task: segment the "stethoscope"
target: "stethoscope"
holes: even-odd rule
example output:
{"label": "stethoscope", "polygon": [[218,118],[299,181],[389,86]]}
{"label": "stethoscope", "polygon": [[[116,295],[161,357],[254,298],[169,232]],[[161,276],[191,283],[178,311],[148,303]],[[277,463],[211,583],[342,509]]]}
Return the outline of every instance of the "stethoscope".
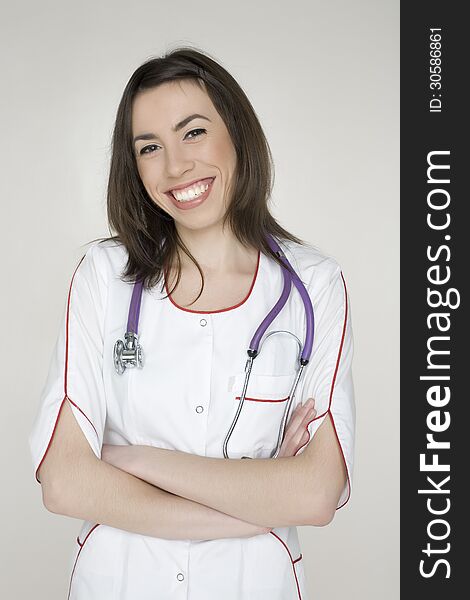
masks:
{"label": "stethoscope", "polygon": [[[281,333],[290,335],[296,340],[299,351],[298,357],[299,365],[288,399],[279,430],[276,448],[270,457],[275,459],[280,451],[291,406],[294,398],[295,392],[305,367],[308,363],[311,355],[314,335],[314,315],[312,303],[308,292],[278,244],[272,236],[268,235],[267,240],[270,247],[286,266],[282,268],[284,283],[281,295],[274,306],[259,326],[254,335],[247,351],[248,357],[245,367],[245,378],[242,392],[236,413],[223,444],[223,453],[225,458],[229,458],[227,448],[229,440],[237,423],[246,395],[254,360],[259,354],[263,344],[272,335]],[[140,279],[134,284],[128,316],[127,327],[124,343],[121,339],[115,342],[113,355],[115,368],[118,374],[123,374],[126,368],[143,367],[143,352],[138,340],[138,324],[143,287],[143,283]],[[263,335],[288,301],[293,282],[303,301],[306,319],[306,331],[303,349],[302,344],[298,337],[291,332],[284,330],[271,331],[262,341]]]}

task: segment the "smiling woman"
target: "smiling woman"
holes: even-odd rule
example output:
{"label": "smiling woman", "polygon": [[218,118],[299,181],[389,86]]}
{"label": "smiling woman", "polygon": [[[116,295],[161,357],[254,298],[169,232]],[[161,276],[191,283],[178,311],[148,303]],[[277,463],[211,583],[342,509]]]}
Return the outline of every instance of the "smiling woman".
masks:
{"label": "smiling woman", "polygon": [[[236,153],[226,126],[203,87],[191,81],[182,80],[175,82],[168,82],[138,94],[134,101],[132,119],[138,171],[149,197],[168,214],[174,218],[178,227],[195,227],[195,221],[209,228],[221,221],[228,207],[229,192],[237,161]],[[149,146],[139,139],[144,135],[147,140],[151,137],[159,143]],[[189,115],[173,126],[179,115],[189,112],[195,108],[197,112]],[[190,214],[186,211],[199,207],[197,214]],[[205,121],[205,129],[193,129]]]}
{"label": "smiling woman", "polygon": [[[115,235],[93,244],[77,266],[70,282],[63,320],[30,442],[36,479],[42,485],[45,505],[53,512],[83,519],[70,581],[69,600],[136,599],[187,597],[208,600],[307,600],[306,583],[297,525],[325,526],[350,498],[355,424],[352,366],[353,347],[350,306],[345,280],[337,262],[284,229],[269,212],[268,203],[272,189],[272,163],[269,145],[249,100],[234,78],[209,55],[191,48],[181,48],[139,65],[127,84],[116,114],[108,188],[108,221]],[[119,368],[112,348],[128,319],[127,351],[134,344],[143,344],[145,368]],[[262,339],[271,338],[261,354],[256,347]],[[136,305],[139,329],[130,326]],[[249,364],[255,370],[248,385],[245,374]],[[297,349],[301,339],[306,339],[302,355]]]}

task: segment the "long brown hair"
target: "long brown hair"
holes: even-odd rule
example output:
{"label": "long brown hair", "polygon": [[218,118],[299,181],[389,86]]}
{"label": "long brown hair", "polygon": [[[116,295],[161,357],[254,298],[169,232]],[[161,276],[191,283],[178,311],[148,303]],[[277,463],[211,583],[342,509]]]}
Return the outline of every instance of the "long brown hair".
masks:
{"label": "long brown hair", "polygon": [[271,194],[274,181],[274,167],[271,152],[261,125],[251,104],[241,87],[227,71],[206,53],[190,47],[180,47],[160,57],[149,59],[136,69],[127,83],[118,107],[112,140],[112,149],[107,194],[107,208],[110,233],[114,230],[117,234],[106,238],[95,238],[101,242],[114,240],[123,244],[128,252],[127,264],[121,276],[124,281],[142,280],[145,288],[151,288],[158,283],[170,265],[177,263],[177,280],[170,294],[178,284],[181,276],[181,263],[178,248],[192,260],[201,274],[202,284],[199,294],[194,302],[200,297],[204,286],[204,278],[201,268],[178,234],[173,217],[166,213],[149,197],[138,172],[132,141],[132,103],[137,93],[154,88],[163,83],[182,79],[194,81],[207,93],[229,132],[237,156],[230,201],[223,220],[224,228],[227,223],[239,241],[246,247],[254,247],[282,265],[281,260],[271,250],[265,238],[268,233],[280,239],[287,239],[301,244],[305,242],[282,228],[270,213],[267,204]]}

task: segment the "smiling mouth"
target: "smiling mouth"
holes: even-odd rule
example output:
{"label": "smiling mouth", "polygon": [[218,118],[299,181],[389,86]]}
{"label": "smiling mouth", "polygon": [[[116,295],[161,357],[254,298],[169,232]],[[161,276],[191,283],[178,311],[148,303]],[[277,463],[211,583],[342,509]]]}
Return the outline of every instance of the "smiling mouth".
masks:
{"label": "smiling mouth", "polygon": [[172,196],[177,202],[182,203],[189,202],[198,198],[204,195],[207,191],[216,177],[212,177],[199,180],[193,184],[184,188],[178,188],[168,191],[167,194]]}

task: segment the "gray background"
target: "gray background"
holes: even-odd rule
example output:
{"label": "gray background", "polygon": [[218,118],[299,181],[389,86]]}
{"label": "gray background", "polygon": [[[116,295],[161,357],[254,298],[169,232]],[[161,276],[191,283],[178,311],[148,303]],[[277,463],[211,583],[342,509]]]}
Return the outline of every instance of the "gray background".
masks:
{"label": "gray background", "polygon": [[81,521],[50,513],[42,505],[40,486],[34,480],[27,443],[72,274],[88,240],[107,233],[105,191],[112,126],[120,96],[130,75],[145,59],[186,43],[206,50],[230,71],[246,91],[265,129],[274,156],[276,173],[272,210],[284,226],[336,258],[342,266],[350,295],[355,342],[354,374],[357,406],[356,458],[352,498],[327,528],[299,528],[311,597],[320,600],[398,598],[399,449],[398,334],[399,308],[399,161],[399,0],[363,0],[226,2],[203,0],[197,2],[119,1],[34,1],[3,5],[1,31],[2,112],[1,183],[4,289],[1,299],[4,318],[2,374],[3,386],[1,430],[2,523],[0,596],[18,599],[66,599],[69,577],[69,562]]}

